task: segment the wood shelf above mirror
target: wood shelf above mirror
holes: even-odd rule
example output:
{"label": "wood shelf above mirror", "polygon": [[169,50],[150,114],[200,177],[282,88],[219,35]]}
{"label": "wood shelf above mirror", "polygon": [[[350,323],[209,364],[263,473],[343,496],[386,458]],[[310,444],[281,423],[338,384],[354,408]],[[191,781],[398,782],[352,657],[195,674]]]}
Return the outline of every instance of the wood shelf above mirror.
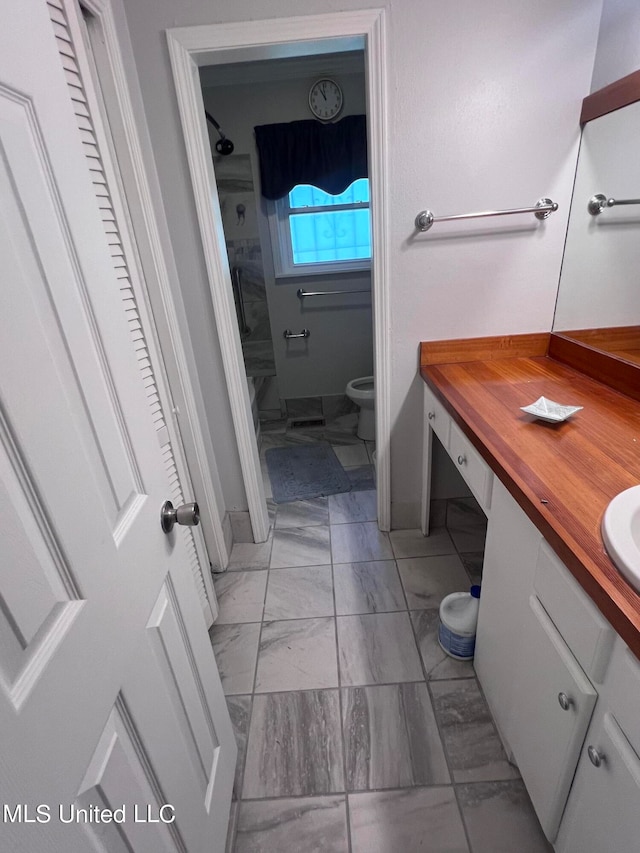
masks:
{"label": "wood shelf above mirror", "polygon": [[583,101],[580,121],[582,125],[601,116],[640,100],[640,69],[587,96]]}

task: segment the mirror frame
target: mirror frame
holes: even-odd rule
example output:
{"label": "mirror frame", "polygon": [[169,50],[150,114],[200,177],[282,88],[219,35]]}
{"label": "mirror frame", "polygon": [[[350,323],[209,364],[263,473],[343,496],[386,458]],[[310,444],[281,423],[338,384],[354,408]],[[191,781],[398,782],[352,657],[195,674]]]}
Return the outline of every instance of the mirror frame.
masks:
{"label": "mirror frame", "polygon": [[[590,343],[570,337],[567,333],[558,333],[552,331],[550,335],[549,356],[635,399],[640,401],[640,365],[596,347],[595,342]],[[588,122],[640,100],[640,69],[585,97],[583,101],[580,122],[582,128]],[[590,333],[597,330],[582,330],[581,335],[588,338]]]}

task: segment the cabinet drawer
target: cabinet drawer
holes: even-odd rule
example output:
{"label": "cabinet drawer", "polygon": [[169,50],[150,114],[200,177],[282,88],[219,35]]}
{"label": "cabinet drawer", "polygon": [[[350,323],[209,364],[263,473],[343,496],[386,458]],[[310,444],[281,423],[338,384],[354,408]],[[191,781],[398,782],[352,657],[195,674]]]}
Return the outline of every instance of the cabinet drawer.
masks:
{"label": "cabinet drawer", "polygon": [[449,453],[460,472],[482,508],[486,513],[490,509],[493,478],[493,473],[476,450],[455,423],[451,423],[449,446]]}
{"label": "cabinet drawer", "polygon": [[424,389],[424,416],[425,428],[430,425],[445,448],[449,449],[449,444],[451,419],[443,406],[425,384]]}
{"label": "cabinet drawer", "polygon": [[539,551],[534,580],[534,588],[538,597],[571,651],[589,677],[598,683],[602,683],[615,641],[615,632],[547,543],[543,541]]}
{"label": "cabinet drawer", "polygon": [[516,684],[514,707],[506,734],[545,835],[552,842],[556,836],[584,739],[597,697],[597,693],[575,660],[537,598],[531,595],[528,610],[523,616],[520,632],[519,672]]}

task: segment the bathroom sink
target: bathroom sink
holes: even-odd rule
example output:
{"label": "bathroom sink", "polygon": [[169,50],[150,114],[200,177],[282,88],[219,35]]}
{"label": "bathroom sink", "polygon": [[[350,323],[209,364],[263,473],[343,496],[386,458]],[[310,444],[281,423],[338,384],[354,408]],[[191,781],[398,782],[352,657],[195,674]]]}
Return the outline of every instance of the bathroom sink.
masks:
{"label": "bathroom sink", "polygon": [[640,590],[640,484],[621,492],[610,503],[605,511],[602,523],[602,535],[607,552],[618,569],[636,590]]}

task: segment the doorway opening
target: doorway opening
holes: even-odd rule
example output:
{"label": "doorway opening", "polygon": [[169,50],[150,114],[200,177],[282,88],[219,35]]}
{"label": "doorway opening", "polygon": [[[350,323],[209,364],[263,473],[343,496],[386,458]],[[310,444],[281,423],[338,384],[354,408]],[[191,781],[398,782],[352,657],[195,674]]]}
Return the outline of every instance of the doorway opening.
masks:
{"label": "doorway opening", "polygon": [[[376,380],[376,413],[378,524],[383,531],[390,527],[389,441],[390,433],[390,382],[389,341],[387,171],[384,141],[386,137],[386,68],[384,42],[384,12],[380,10],[361,11],[295,18],[184,28],[168,32],[169,47],[211,291],[254,538],[256,542],[266,541],[269,525],[241,344],[220,206],[210,202],[218,197],[198,69],[209,66],[362,51],[364,56],[372,209],[371,230],[374,249],[371,270],[374,327],[373,334],[373,361]],[[224,127],[219,115],[217,122]]]}
{"label": "doorway opening", "polygon": [[[265,458],[268,449],[314,443],[330,444],[356,489],[374,489],[375,433],[372,420],[368,431],[360,408],[346,392],[349,383],[373,376],[373,336],[371,302],[371,211],[366,138],[366,91],[364,50],[203,66],[200,77],[237,322],[267,500],[272,494]],[[322,119],[326,112],[334,121]]]}

